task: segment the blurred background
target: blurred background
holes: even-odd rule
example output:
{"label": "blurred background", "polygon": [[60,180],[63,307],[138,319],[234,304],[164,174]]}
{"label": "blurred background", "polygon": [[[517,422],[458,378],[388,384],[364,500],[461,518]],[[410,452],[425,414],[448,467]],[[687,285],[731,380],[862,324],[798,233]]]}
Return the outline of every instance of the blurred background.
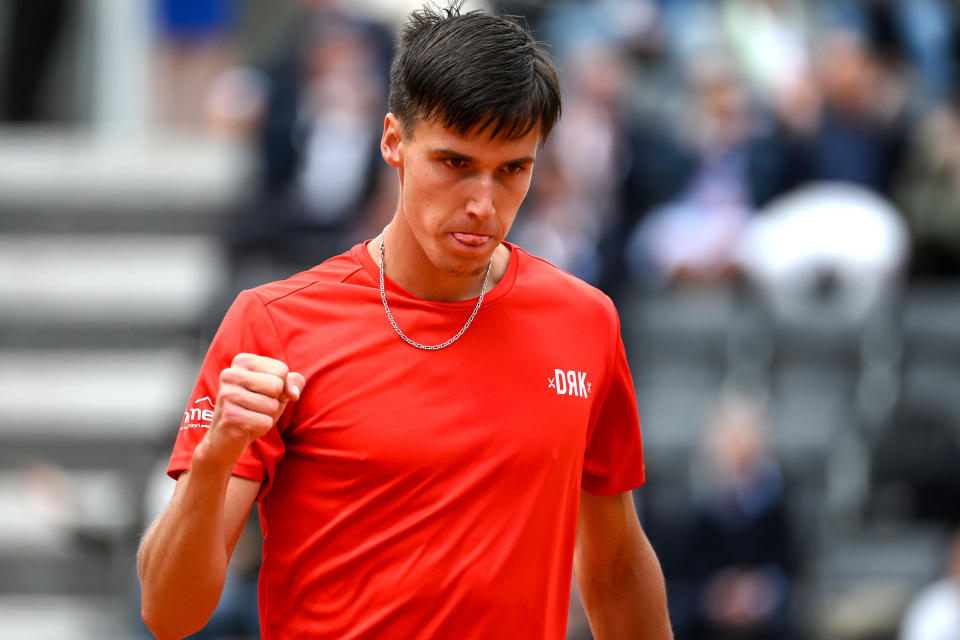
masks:
{"label": "blurred background", "polygon": [[[647,484],[635,493],[640,515],[663,563],[677,638],[943,639],[960,637],[960,171],[959,6],[951,0],[514,0],[485,6],[525,17],[562,67],[565,115],[538,159],[533,185],[509,239],[600,287],[616,300],[635,381],[646,452]],[[0,0],[0,638],[143,638],[134,558],[139,536],[173,491],[163,470],[203,353],[227,306],[239,290],[307,268],[378,232],[395,210],[396,179],[378,155],[394,31],[416,1]],[[255,581],[259,550],[255,525],[237,552],[221,606],[202,638],[256,638]],[[574,592],[569,637],[590,638]]]}

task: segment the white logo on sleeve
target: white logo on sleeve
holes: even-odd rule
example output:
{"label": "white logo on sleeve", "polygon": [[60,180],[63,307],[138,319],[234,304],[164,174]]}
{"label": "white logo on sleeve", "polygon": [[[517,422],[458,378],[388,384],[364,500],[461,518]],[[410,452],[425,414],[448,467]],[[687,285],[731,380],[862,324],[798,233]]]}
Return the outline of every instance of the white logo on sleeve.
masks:
{"label": "white logo on sleeve", "polygon": [[548,389],[554,389],[557,395],[566,395],[585,398],[589,397],[592,390],[592,383],[586,380],[586,372],[567,370],[555,369],[552,377],[548,378]]}
{"label": "white logo on sleeve", "polygon": [[191,407],[185,411],[183,421],[179,430],[198,428],[210,428],[214,413],[213,409],[214,404],[208,395],[195,401]]}

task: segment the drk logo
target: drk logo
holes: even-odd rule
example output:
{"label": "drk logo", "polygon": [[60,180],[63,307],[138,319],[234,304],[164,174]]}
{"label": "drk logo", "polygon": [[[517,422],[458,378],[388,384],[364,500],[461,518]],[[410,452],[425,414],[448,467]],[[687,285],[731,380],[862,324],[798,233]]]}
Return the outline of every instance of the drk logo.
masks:
{"label": "drk logo", "polygon": [[548,388],[556,390],[557,395],[567,395],[585,398],[588,398],[592,390],[592,383],[586,380],[586,372],[555,369],[554,376],[548,379]]}

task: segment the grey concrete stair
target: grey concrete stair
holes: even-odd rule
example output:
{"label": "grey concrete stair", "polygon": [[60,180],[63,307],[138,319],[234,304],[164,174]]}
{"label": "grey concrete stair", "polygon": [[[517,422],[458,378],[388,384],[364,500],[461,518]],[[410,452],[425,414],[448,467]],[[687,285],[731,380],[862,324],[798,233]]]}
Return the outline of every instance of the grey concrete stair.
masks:
{"label": "grey concrete stair", "polygon": [[176,348],[133,350],[20,350],[11,348],[0,352],[0,437],[19,436],[34,439],[87,438],[135,441],[161,438],[174,431],[200,362],[192,352]]}
{"label": "grey concrete stair", "polygon": [[71,325],[141,325],[145,327],[196,323],[222,289],[225,281],[226,259],[220,242],[209,236],[163,236],[125,235],[105,237],[58,234],[23,234],[0,237],[0,323],[41,323]]}

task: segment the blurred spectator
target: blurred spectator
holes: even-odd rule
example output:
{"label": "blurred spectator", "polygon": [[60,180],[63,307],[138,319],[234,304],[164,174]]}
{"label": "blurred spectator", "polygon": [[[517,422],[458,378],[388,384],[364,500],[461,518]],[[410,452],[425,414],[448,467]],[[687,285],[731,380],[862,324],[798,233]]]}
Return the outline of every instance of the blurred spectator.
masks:
{"label": "blurred spectator", "polygon": [[292,266],[309,266],[340,250],[346,233],[360,225],[371,203],[377,201],[382,165],[378,147],[386,96],[390,38],[383,26],[330,6],[321,5],[308,11],[296,22],[296,32],[285,39],[278,60],[265,71],[265,110],[258,120],[257,146],[260,162],[260,182],[256,198],[243,212],[233,241],[240,257],[262,251]]}
{"label": "blurred spectator", "polygon": [[722,17],[731,46],[755,93],[765,104],[775,106],[786,105],[797,99],[798,92],[804,91],[810,71],[808,19],[806,4],[798,0],[727,0],[723,5]]}
{"label": "blurred spectator", "polygon": [[806,175],[809,180],[844,181],[862,185],[887,196],[891,194],[895,175],[902,160],[907,126],[904,110],[907,94],[905,82],[864,36],[851,30],[831,29],[821,36],[816,46],[815,64],[817,85],[821,96],[821,105],[814,128],[806,146]]}
{"label": "blurred spectator", "polygon": [[691,583],[692,603],[675,603],[675,610],[686,612],[674,620],[678,638],[699,640],[740,638],[782,640],[789,637],[791,628],[789,608],[795,561],[795,543],[788,520],[782,476],[778,463],[769,447],[767,418],[761,405],[752,399],[731,396],[722,398],[709,418],[701,444],[700,458],[693,468],[696,504],[695,518],[687,545],[685,579]]}
{"label": "blurred spectator", "polygon": [[704,60],[705,66],[697,65],[696,95],[698,107],[688,131],[692,134],[688,142],[693,152],[695,166],[689,182],[678,199],[653,211],[635,233],[629,245],[631,263],[637,276],[643,277],[645,271],[655,280],[718,280],[732,263],[732,255],[751,208],[746,181],[746,149],[748,126],[745,94],[730,68],[720,69]]}
{"label": "blurred spectator", "polygon": [[912,65],[913,87],[913,101],[921,108],[939,103],[949,98],[955,80],[956,64],[954,59],[956,42],[955,5],[947,0],[873,0],[866,2],[859,0],[828,0],[824,3],[827,22],[842,29],[852,31],[873,42],[889,52],[902,57]]}
{"label": "blurred spectator", "polygon": [[611,46],[585,45],[570,59],[565,90],[564,114],[538,160],[537,179],[532,186],[531,199],[519,221],[516,237],[519,243],[533,253],[590,282],[596,282],[600,272],[600,258],[597,252],[598,239],[610,226],[621,179],[621,166],[623,129],[622,104],[627,62],[620,50]]}
{"label": "blurred spectator", "polygon": [[898,33],[907,54],[915,66],[917,80],[915,84],[916,94],[924,104],[935,104],[945,102],[950,98],[957,70],[953,58],[956,45],[956,6],[945,0],[910,0],[889,2]]}
{"label": "blurred spectator", "polygon": [[955,640],[960,638],[960,532],[956,532],[949,550],[946,576],[922,590],[912,601],[903,618],[899,636],[899,640]]}
{"label": "blurred spectator", "polygon": [[582,52],[593,47],[615,47],[625,50],[644,49],[644,43],[654,36],[659,13],[655,3],[650,0],[595,0],[588,2],[565,0],[550,4],[542,23],[543,31],[541,37],[550,43],[555,55],[565,64]]}
{"label": "blurred spectator", "polygon": [[675,199],[652,210],[633,232],[627,248],[629,262],[635,276],[652,282],[695,281],[715,282],[729,277],[735,270],[737,248],[743,231],[755,208],[787,187],[794,178],[789,165],[790,142],[768,118],[758,117],[734,62],[721,53],[710,51],[690,64],[696,99],[681,145],[687,155],[684,187]]}
{"label": "blurred spectator", "polygon": [[204,103],[215,78],[233,63],[234,54],[230,36],[236,5],[228,0],[155,0],[155,14],[157,23],[156,84],[154,102],[157,108],[156,119],[161,123],[178,127],[197,128],[203,124],[205,111]]}
{"label": "blurred spectator", "polygon": [[[629,104],[637,83],[637,57],[655,48],[657,8],[650,0],[599,0],[595,2],[562,2],[550,4],[534,14],[541,26],[540,37],[547,39],[564,72],[564,115],[539,158],[532,191],[517,222],[514,238],[527,249],[584,279],[608,289],[618,279],[623,241],[620,233],[623,183],[631,149],[632,131],[637,125]],[[528,3],[504,3],[509,6]]]}
{"label": "blurred spectator", "polygon": [[627,287],[626,247],[632,231],[639,221],[652,209],[676,197],[686,183],[691,170],[692,160],[689,153],[684,149],[667,122],[649,114],[633,118],[624,134],[623,177],[619,191],[619,207],[607,233],[600,239],[600,251],[602,259],[602,272],[599,281],[601,288],[613,296]]}
{"label": "blurred spectator", "polygon": [[898,183],[896,195],[910,230],[913,246],[912,275],[918,277],[960,278],[960,105],[954,103],[929,113],[915,132],[913,144]]}

